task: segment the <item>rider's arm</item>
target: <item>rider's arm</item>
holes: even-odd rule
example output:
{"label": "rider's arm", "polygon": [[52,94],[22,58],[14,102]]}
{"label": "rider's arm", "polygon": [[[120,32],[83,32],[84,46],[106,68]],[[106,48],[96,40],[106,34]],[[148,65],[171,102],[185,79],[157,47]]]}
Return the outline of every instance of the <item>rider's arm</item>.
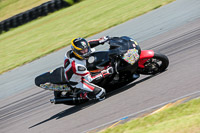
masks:
{"label": "rider's arm", "polygon": [[98,39],[96,40],[92,40],[88,41],[90,45],[91,48],[98,46],[100,44]]}
{"label": "rider's arm", "polygon": [[98,39],[94,40],[92,40],[88,41],[91,47],[92,48],[98,46],[99,44],[103,44],[108,40],[108,36],[105,36]]}
{"label": "rider's arm", "polygon": [[102,72],[93,76],[91,74],[84,65],[78,65],[80,64],[76,65],[75,69],[73,69],[74,73],[81,76],[85,79],[90,82],[95,82],[103,78],[104,78],[113,73],[113,69],[114,68],[110,67],[105,70],[101,71]]}
{"label": "rider's arm", "polygon": [[101,73],[94,76],[91,75],[91,74],[84,65],[81,65],[79,64],[75,66],[73,70],[74,74],[81,76],[85,79],[90,82],[98,80],[104,77],[103,76]]}

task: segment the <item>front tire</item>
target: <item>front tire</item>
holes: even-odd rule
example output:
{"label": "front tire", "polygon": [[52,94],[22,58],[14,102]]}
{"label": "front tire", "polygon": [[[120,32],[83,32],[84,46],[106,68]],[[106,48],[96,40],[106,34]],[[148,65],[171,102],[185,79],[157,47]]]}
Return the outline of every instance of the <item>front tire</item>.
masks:
{"label": "front tire", "polygon": [[144,63],[144,68],[138,68],[138,72],[141,74],[150,75],[152,75],[163,72],[164,71],[165,71],[169,64],[169,60],[167,56],[163,54],[159,53],[154,53],[154,56],[148,60],[148,61]]}

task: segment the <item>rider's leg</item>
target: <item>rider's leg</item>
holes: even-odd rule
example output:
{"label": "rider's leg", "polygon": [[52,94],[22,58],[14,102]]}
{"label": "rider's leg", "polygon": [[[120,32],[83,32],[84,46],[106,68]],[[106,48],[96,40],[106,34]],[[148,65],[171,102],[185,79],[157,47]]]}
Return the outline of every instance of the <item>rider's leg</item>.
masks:
{"label": "rider's leg", "polygon": [[104,100],[105,98],[105,93],[106,95],[105,89],[94,84],[87,81],[88,80],[83,80],[83,81],[77,84],[76,87],[77,88],[83,89],[84,90],[88,92],[88,93],[81,94],[82,97],[83,95],[83,98],[94,99]]}

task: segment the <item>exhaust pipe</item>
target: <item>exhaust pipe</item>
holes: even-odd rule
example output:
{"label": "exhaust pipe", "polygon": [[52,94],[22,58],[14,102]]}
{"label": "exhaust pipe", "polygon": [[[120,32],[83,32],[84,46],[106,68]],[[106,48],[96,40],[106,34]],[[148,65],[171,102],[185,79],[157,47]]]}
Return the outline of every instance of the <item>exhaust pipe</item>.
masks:
{"label": "exhaust pipe", "polygon": [[56,104],[77,104],[82,103],[88,101],[88,99],[74,98],[53,98],[55,99],[50,99],[50,102]]}

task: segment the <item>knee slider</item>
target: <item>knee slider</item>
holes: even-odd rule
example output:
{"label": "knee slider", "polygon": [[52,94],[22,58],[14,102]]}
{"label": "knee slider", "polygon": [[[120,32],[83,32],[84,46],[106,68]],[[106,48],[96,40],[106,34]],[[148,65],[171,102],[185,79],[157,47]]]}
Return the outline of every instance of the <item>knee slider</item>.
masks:
{"label": "knee slider", "polygon": [[105,99],[106,92],[105,91],[103,88],[95,88],[94,90],[94,94],[95,94],[97,99],[101,100]]}

